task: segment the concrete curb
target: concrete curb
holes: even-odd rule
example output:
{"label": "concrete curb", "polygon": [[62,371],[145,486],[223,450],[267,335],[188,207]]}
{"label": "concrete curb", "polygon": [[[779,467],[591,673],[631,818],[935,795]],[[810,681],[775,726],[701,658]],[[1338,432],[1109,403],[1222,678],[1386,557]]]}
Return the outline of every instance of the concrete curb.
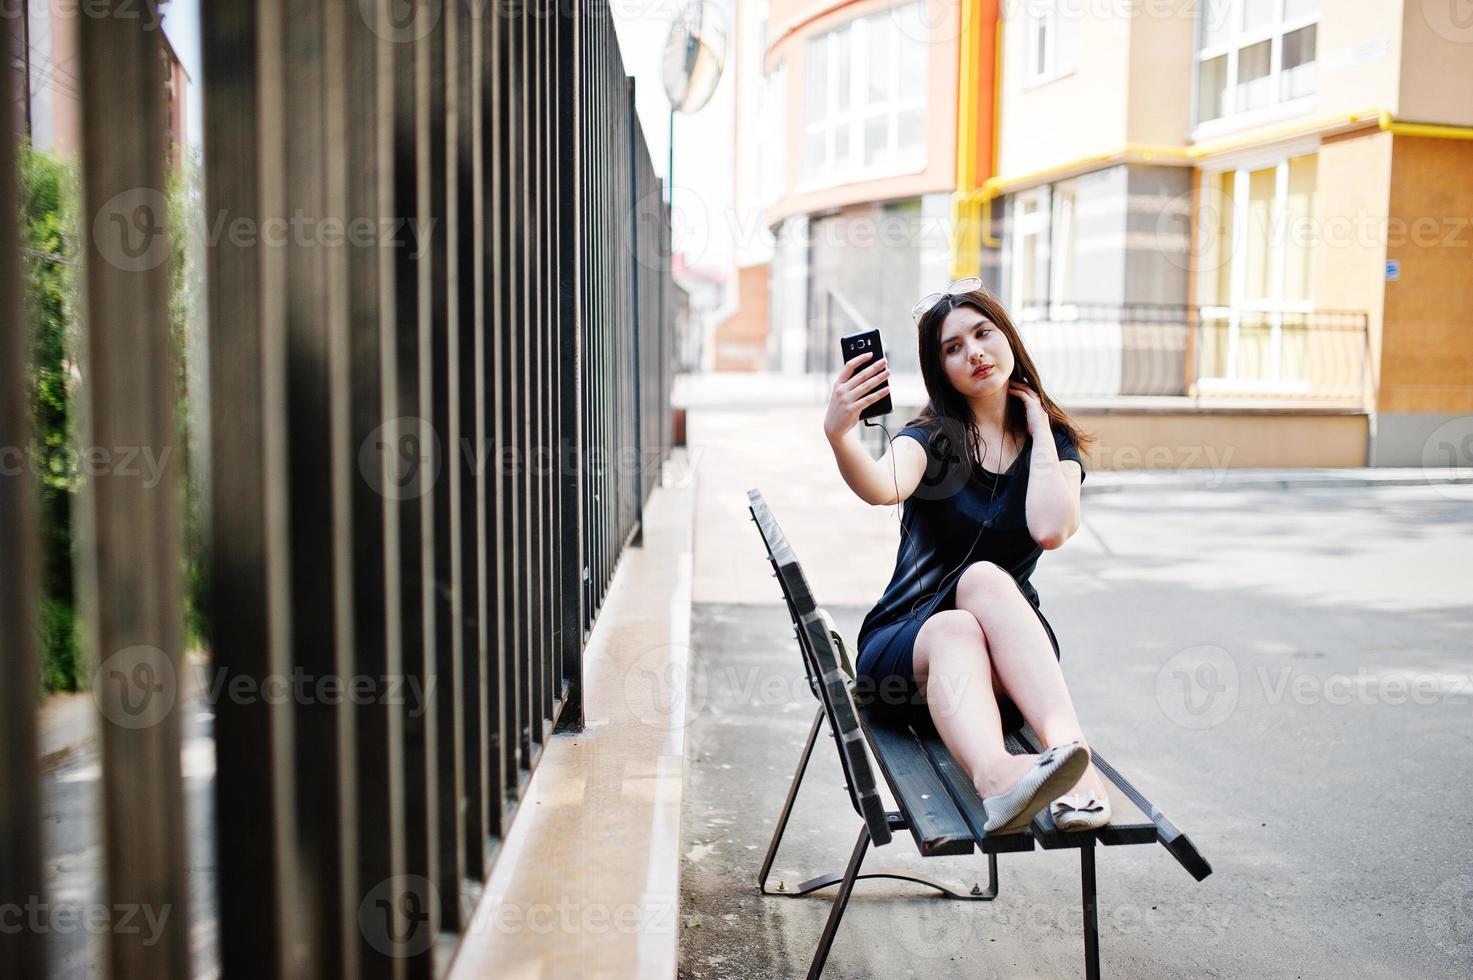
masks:
{"label": "concrete curb", "polygon": [[1086,478],[1081,492],[1088,494],[1127,491],[1234,490],[1294,490],[1298,489],[1452,485],[1473,484],[1473,476],[1452,470],[1443,473],[1415,468],[1359,468],[1349,469],[1260,470],[1250,469],[1219,471],[1200,470],[1162,471],[1091,471]]}

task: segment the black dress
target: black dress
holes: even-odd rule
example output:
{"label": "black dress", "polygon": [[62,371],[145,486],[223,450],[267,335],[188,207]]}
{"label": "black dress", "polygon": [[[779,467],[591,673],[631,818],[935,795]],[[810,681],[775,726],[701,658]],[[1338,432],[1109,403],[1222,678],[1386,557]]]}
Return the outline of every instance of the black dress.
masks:
{"label": "black dress", "polygon": [[[1033,437],[1028,435],[1018,456],[1004,474],[994,474],[966,455],[960,426],[948,422],[919,425],[914,420],[896,435],[914,437],[926,447],[929,459],[925,477],[903,504],[901,535],[894,575],[878,602],[867,614],[858,633],[856,670],[861,690],[867,689],[883,703],[923,704],[913,679],[913,646],[921,626],[934,612],[955,608],[956,583],[970,563],[989,560],[1008,571],[1044,626],[1057,657],[1060,652],[1054,632],[1040,611],[1037,592],[1028,580],[1042,551],[1027,528],[1025,505]],[[1084,466],[1078,449],[1065,431],[1053,426],[1052,433],[1060,460],[1072,459]],[[1024,719],[1012,701],[999,691],[998,698],[1005,731],[1021,728]]]}

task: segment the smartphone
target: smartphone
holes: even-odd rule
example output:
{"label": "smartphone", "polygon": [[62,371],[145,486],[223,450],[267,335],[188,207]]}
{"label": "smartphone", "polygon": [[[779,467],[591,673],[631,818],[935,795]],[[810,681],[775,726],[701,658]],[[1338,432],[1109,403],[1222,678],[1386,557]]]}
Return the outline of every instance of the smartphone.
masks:
{"label": "smartphone", "polygon": [[[855,357],[864,353],[873,352],[873,356],[860,366],[858,370],[863,370],[871,366],[884,356],[879,329],[871,329],[848,334],[840,337],[841,351],[841,363],[846,364]],[[887,379],[882,386],[886,393],[883,398],[871,404],[861,411],[860,417],[861,421],[866,419],[891,413],[893,406],[889,392],[889,383]]]}

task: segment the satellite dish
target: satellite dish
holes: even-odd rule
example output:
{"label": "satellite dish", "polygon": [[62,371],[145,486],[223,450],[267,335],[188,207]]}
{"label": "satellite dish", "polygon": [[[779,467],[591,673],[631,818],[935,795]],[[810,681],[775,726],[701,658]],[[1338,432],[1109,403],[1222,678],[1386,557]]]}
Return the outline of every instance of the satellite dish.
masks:
{"label": "satellite dish", "polygon": [[663,83],[673,111],[691,113],[700,110],[711,98],[723,70],[727,46],[727,30],[721,12],[715,4],[704,0],[692,0],[674,16],[662,56]]}

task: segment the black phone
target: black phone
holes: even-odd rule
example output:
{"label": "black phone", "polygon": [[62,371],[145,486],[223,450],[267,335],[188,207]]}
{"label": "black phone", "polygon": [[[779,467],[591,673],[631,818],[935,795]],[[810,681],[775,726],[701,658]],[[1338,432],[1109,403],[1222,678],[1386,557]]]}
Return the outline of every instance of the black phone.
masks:
{"label": "black phone", "polygon": [[[857,369],[863,370],[871,366],[884,356],[879,329],[870,329],[845,335],[840,338],[841,350],[841,362],[846,364],[855,357],[872,351],[874,355]],[[860,417],[861,421],[870,418],[891,413],[893,406],[889,392],[889,384],[888,380],[883,383],[884,397],[871,404],[861,411]]]}

